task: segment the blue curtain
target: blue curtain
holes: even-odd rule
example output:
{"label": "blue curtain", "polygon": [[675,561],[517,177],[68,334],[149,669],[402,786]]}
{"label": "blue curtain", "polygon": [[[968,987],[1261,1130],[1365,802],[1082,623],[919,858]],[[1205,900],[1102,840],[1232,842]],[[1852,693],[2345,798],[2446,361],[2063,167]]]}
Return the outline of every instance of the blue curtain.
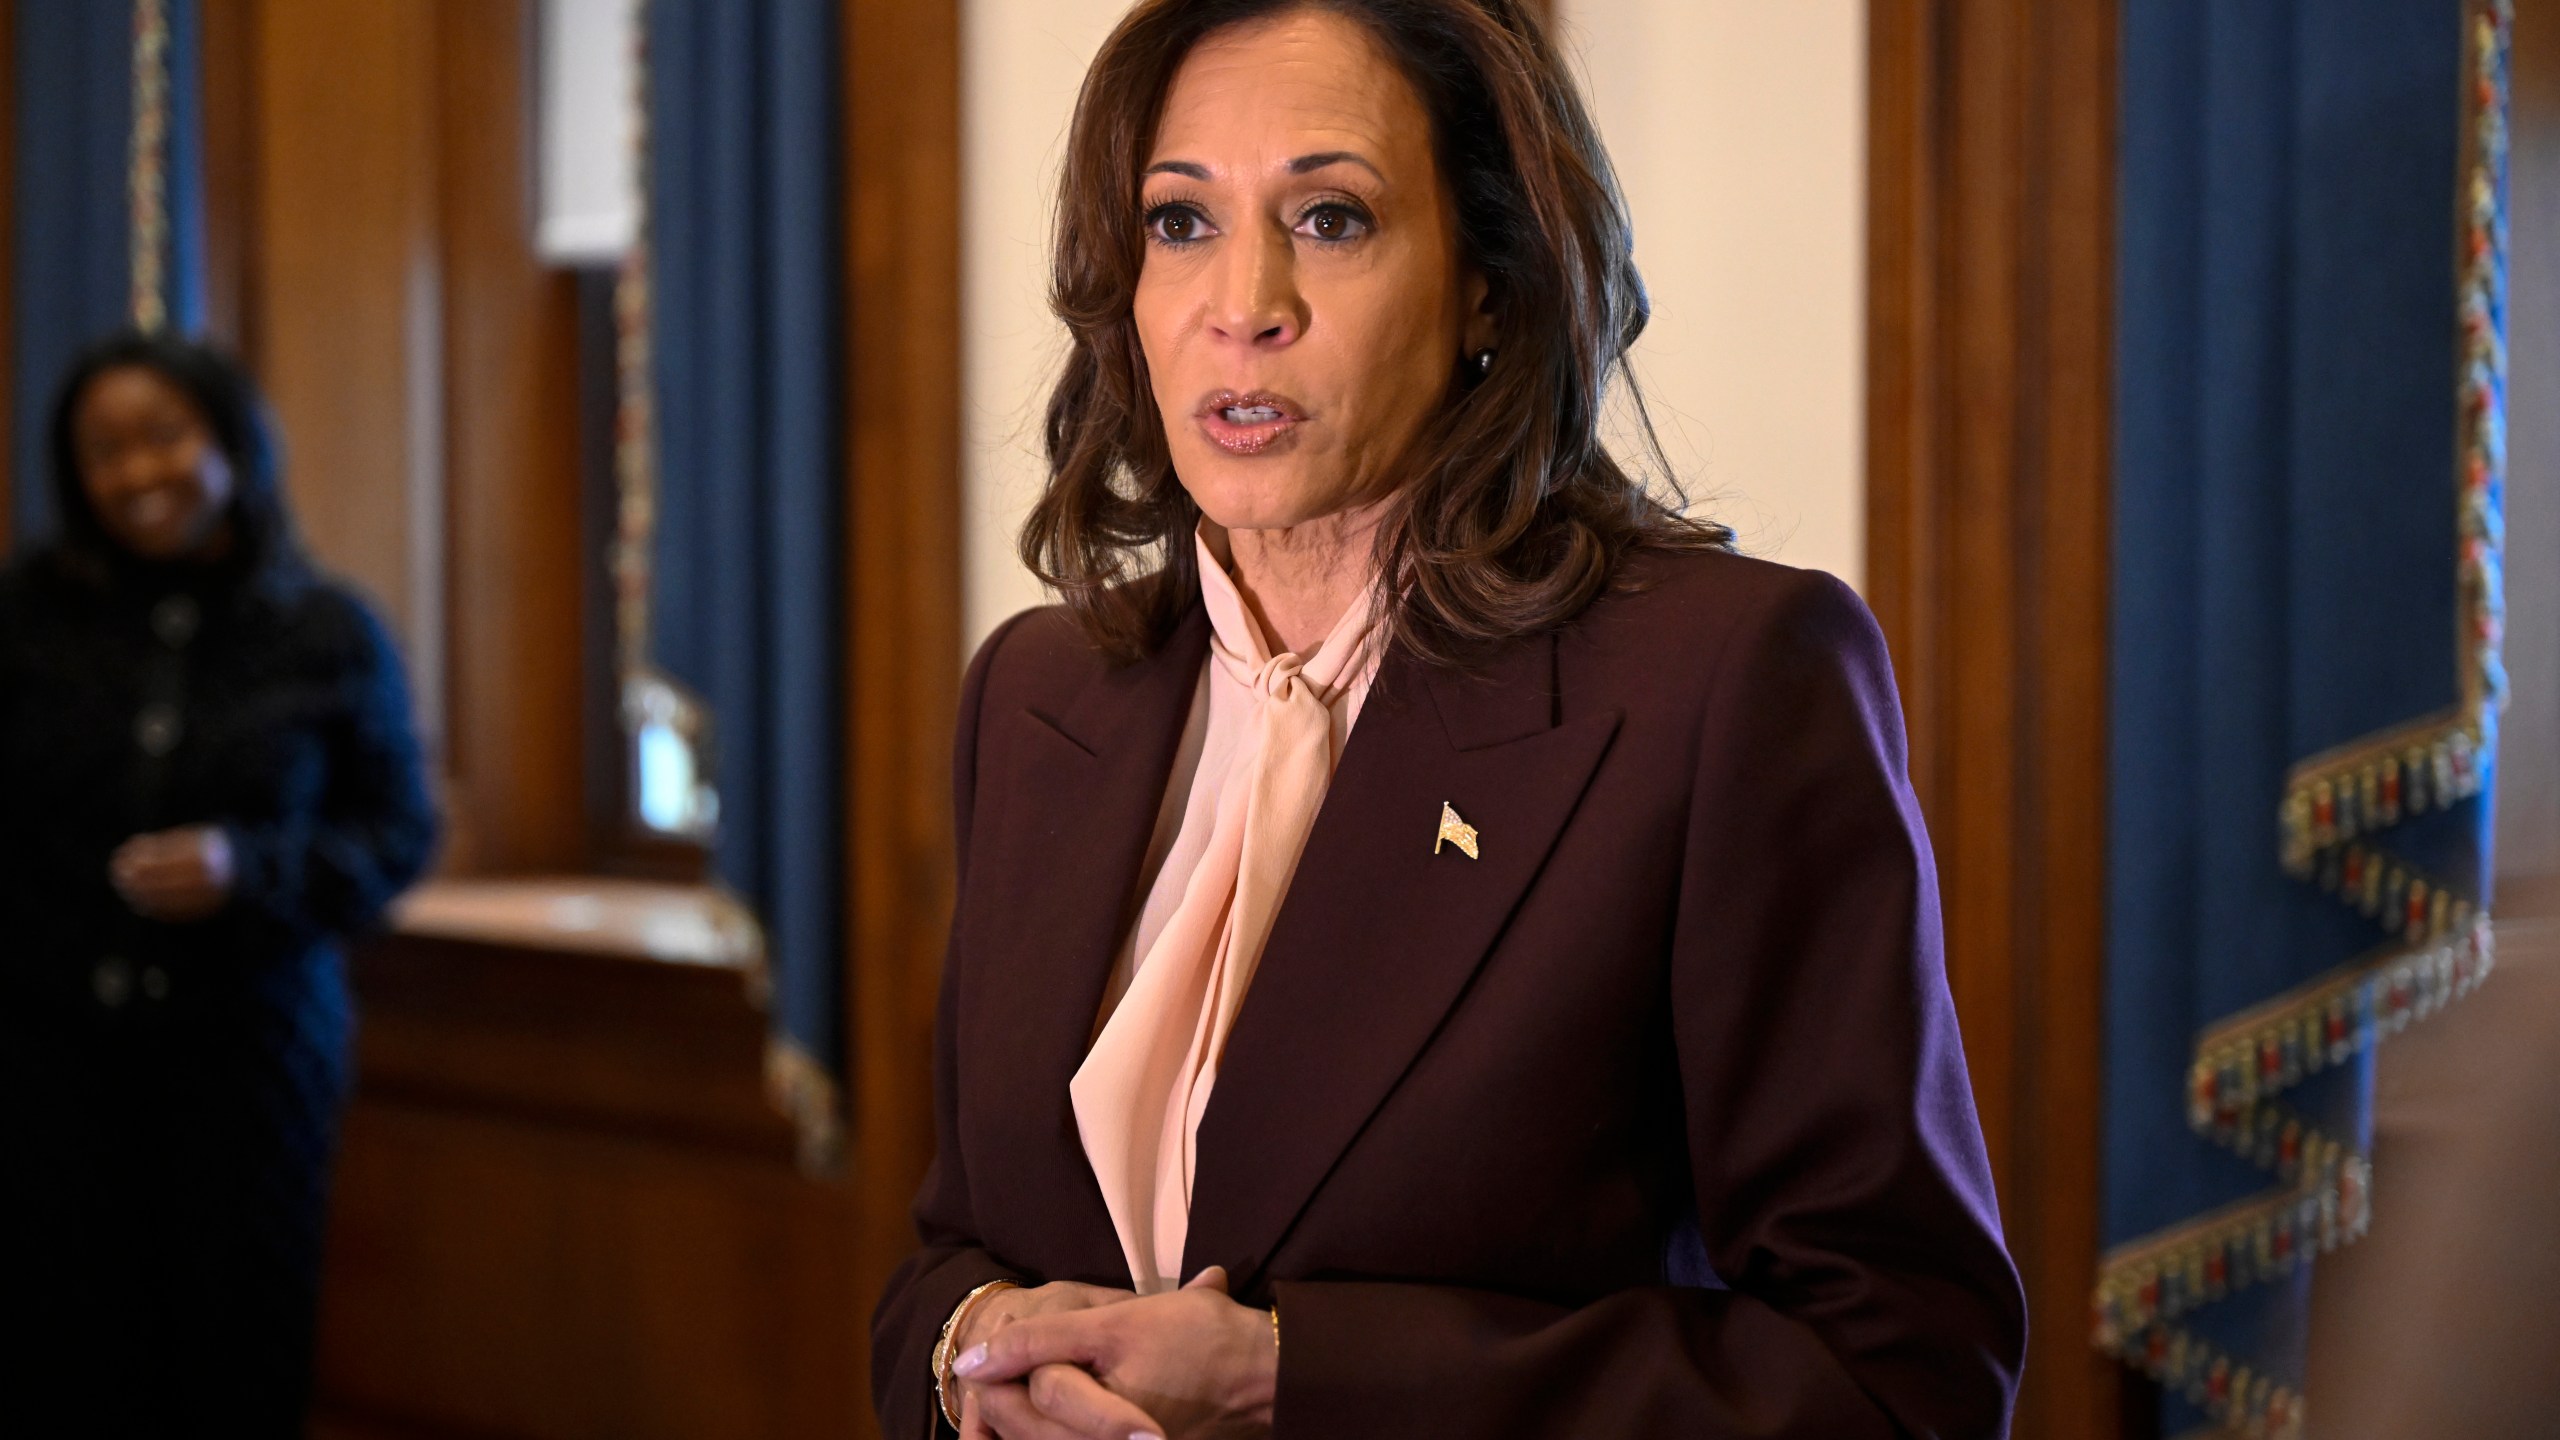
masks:
{"label": "blue curtain", "polygon": [[2164,1433],[2260,1421],[2280,1436],[2300,1428],[2311,1259],[2361,1232],[2367,1214],[2374,1044],[2472,987],[2484,972],[2491,772],[2494,753],[2504,238],[2503,0],[2149,0],[2123,8],[2118,269],[2105,1236],[2097,1311],[2100,1344],[2165,1381]]}
{"label": "blue curtain", "polygon": [[765,928],[777,1041],[830,1077],[842,1067],[841,574],[838,184],[835,7],[829,0],[762,0],[752,5],[649,0],[647,20],[650,216],[660,468],[653,588],[652,660],[709,702],[721,807],[716,858],[721,876],[753,905]]}
{"label": "blue curtain", "polygon": [[[21,544],[41,538],[52,526],[43,426],[59,378],[82,346],[131,321],[132,154],[137,30],[135,0],[16,0],[12,7],[14,164],[13,380],[12,529]],[[195,0],[164,0],[167,24],[168,124],[165,165],[169,239],[164,254],[164,301],[171,325],[190,331],[202,328],[203,304],[198,16]]]}

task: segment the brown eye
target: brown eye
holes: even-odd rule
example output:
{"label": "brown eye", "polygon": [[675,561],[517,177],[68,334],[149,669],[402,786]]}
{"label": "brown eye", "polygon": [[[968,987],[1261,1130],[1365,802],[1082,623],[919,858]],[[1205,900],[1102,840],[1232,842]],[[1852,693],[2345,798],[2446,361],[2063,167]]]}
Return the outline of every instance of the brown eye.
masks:
{"label": "brown eye", "polygon": [[1366,216],[1349,206],[1338,203],[1325,203],[1309,208],[1300,223],[1315,239],[1329,243],[1339,243],[1358,239],[1366,233],[1369,223]]}
{"label": "brown eye", "polygon": [[1205,225],[1203,218],[1191,205],[1181,202],[1168,202],[1147,210],[1144,219],[1145,230],[1150,238],[1168,246],[1178,247],[1197,242]]}

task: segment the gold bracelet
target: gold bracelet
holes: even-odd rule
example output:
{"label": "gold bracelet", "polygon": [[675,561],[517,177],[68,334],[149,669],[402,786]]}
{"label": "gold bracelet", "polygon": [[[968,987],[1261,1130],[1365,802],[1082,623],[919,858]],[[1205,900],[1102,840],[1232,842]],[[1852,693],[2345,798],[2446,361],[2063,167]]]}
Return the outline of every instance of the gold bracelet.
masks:
{"label": "gold bracelet", "polygon": [[997,1278],[970,1291],[953,1310],[943,1326],[932,1356],[932,1367],[938,1403],[944,1417],[956,1432],[961,1426],[961,1414],[953,1398],[950,1385],[954,1346],[968,1314],[982,1299],[1001,1290],[1019,1288],[1015,1281]]}
{"label": "gold bracelet", "polygon": [[1270,1319],[1276,1353],[1280,1346],[1280,1320],[1276,1303],[1268,1311]]}

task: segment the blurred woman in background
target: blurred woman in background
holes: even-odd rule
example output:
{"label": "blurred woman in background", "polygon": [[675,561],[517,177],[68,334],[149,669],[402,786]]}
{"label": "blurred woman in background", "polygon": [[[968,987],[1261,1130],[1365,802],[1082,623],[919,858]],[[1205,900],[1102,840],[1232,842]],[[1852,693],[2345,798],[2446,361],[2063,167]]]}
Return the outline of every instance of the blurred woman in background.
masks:
{"label": "blurred woman in background", "polygon": [[0,1308],[13,1332],[0,1351],[0,1431],[78,1435],[299,1435],[307,1403],[325,1185],[349,1071],[350,1001],[337,940],[373,922],[426,865],[435,834],[400,664],[381,624],[353,593],[315,572],[292,535],[263,404],[237,365],[196,342],[130,333],[103,342],[80,358],[60,390],[47,433],[58,533],[0,576],[0,1124]]}

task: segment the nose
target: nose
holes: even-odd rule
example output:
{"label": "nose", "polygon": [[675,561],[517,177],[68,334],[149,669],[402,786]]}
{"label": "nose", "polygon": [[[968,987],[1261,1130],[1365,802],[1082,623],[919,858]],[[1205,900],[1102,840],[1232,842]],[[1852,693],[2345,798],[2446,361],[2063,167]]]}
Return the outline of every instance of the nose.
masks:
{"label": "nose", "polygon": [[160,468],[144,447],[122,443],[102,453],[94,453],[84,458],[83,471],[90,483],[107,493],[121,495],[147,488],[155,482]]}
{"label": "nose", "polygon": [[1219,337],[1257,348],[1278,348],[1294,342],[1305,329],[1305,305],[1294,284],[1294,252],[1287,235],[1281,234],[1221,247],[1210,326]]}
{"label": "nose", "polygon": [[119,489],[128,493],[154,488],[176,477],[183,470],[158,445],[132,444],[124,447],[112,463],[112,473]]}

